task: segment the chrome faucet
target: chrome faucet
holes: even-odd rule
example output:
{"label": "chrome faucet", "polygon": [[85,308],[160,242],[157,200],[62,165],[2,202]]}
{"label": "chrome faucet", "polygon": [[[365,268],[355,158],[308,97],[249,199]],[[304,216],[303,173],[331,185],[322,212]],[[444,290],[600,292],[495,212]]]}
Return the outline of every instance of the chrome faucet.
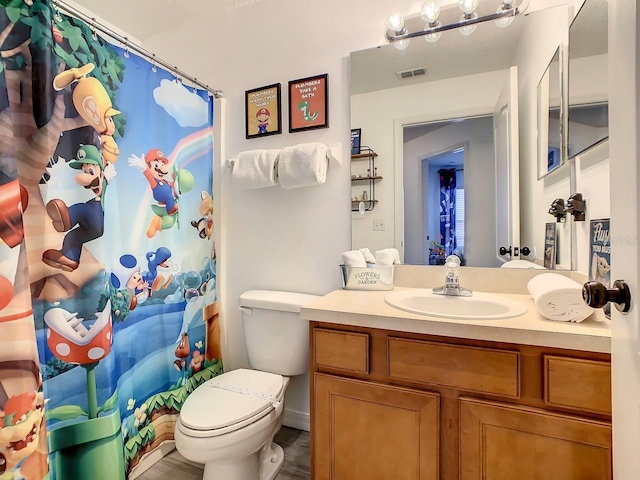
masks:
{"label": "chrome faucet", "polygon": [[460,267],[460,258],[455,255],[449,255],[445,261],[445,285],[441,287],[433,288],[432,291],[434,294],[451,296],[462,296],[467,297],[473,294],[471,290],[461,287],[459,284],[458,272]]}

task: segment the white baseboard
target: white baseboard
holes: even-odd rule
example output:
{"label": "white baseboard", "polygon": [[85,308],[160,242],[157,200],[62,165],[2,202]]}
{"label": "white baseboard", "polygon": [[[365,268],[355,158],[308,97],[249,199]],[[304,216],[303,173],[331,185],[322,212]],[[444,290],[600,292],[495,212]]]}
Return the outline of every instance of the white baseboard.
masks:
{"label": "white baseboard", "polygon": [[310,430],[310,414],[302,412],[291,410],[285,408],[283,420],[283,425],[289,427],[309,432]]}

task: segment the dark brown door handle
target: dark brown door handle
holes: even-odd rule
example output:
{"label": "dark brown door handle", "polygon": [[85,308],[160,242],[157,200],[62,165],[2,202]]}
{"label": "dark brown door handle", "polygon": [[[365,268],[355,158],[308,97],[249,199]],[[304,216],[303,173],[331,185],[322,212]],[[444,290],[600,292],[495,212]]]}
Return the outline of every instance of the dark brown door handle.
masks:
{"label": "dark brown door handle", "polygon": [[629,311],[631,306],[631,295],[628,285],[622,280],[616,280],[610,289],[601,283],[592,281],[585,283],[582,289],[582,295],[585,302],[592,308],[601,308],[610,302],[614,303],[617,309],[621,312],[625,313]]}

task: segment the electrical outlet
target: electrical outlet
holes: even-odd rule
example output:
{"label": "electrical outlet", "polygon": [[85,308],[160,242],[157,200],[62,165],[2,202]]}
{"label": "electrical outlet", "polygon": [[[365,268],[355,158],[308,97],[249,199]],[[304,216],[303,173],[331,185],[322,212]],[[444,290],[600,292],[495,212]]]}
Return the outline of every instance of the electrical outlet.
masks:
{"label": "electrical outlet", "polygon": [[373,230],[376,231],[385,231],[385,223],[383,219],[374,219],[373,222]]}

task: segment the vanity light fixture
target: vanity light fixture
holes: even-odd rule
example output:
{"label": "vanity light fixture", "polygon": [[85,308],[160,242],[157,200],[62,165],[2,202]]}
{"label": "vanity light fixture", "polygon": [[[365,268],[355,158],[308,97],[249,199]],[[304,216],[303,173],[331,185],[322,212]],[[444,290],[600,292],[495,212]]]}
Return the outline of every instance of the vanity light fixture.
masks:
{"label": "vanity light fixture", "polygon": [[458,21],[443,25],[439,19],[440,15],[440,7],[439,0],[427,0],[423,3],[420,14],[425,23],[424,29],[410,32],[406,28],[404,15],[397,11],[388,18],[385,36],[387,41],[394,44],[397,48],[402,50],[408,47],[411,38],[423,36],[427,42],[433,43],[439,40],[443,31],[458,29],[464,35],[469,35],[474,32],[478,24],[489,21],[494,21],[498,27],[504,28],[511,24],[515,16],[523,14],[528,7],[530,0],[522,0],[516,5],[517,0],[501,0],[495,13],[479,16],[477,12],[481,0],[459,0],[459,4],[462,14]]}

